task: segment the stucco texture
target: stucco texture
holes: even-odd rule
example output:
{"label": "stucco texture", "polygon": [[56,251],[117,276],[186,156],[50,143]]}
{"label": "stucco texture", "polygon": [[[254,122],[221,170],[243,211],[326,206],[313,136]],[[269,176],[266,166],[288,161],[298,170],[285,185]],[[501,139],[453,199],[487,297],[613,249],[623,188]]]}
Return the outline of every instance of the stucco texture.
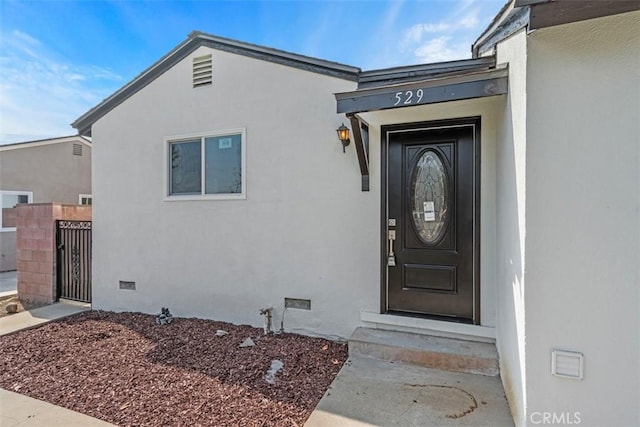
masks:
{"label": "stucco texture", "polygon": [[[357,159],[352,144],[345,155],[334,131],[345,119],[335,114],[334,92],[353,90],[356,83],[264,61],[201,47],[93,125],[94,155],[94,307],[116,310],[136,310],[154,314],[167,305],[176,316],[195,316],[261,326],[260,308],[274,307],[274,322],[279,329],[285,297],[311,299],[311,311],[288,309],[284,315],[284,330],[347,338],[359,321],[359,309],[377,310],[379,297],[379,201],[374,183],[371,192],[361,192]],[[247,200],[166,201],[166,138],[197,132],[213,132],[245,128]],[[191,57],[213,54],[213,85],[193,89],[191,83]],[[136,282],[136,291],[118,289],[120,280]]]}
{"label": "stucco texture", "polygon": [[[528,36],[527,102],[526,297],[526,355],[528,412],[580,413],[581,425],[637,425],[639,418],[637,404],[640,399],[640,277],[639,273],[640,247],[640,63],[640,11],[539,30]],[[583,352],[585,360],[584,381],[550,376],[550,353],[553,348]]]}
{"label": "stucco texture", "polygon": [[525,28],[499,44],[496,51],[498,63],[509,63],[509,91],[501,110],[496,159],[496,223],[497,245],[495,260],[496,265],[497,289],[496,296],[497,312],[496,344],[500,357],[501,377],[514,419],[518,425],[526,424],[526,384],[527,378],[525,368],[525,256],[526,216],[525,212],[527,159],[526,155],[527,139],[527,36]]}

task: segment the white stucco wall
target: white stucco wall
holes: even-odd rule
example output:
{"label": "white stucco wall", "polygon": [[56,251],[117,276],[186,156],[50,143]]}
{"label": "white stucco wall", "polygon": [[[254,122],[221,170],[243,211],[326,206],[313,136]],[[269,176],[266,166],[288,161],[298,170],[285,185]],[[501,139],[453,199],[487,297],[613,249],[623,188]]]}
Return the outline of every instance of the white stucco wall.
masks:
{"label": "white stucco wall", "polygon": [[[583,426],[631,426],[639,423],[640,376],[640,202],[640,12],[635,12],[538,30],[528,36],[526,183],[526,327],[527,411],[530,423],[533,413],[546,412],[574,416],[577,411]],[[554,348],[583,352],[585,360],[584,381],[556,378],[550,374],[550,351]]]}
{"label": "white stucco wall", "polygon": [[[496,213],[495,209],[496,191],[496,174],[495,154],[498,128],[497,119],[503,100],[502,96],[492,97],[379,111],[360,114],[370,126],[370,141],[372,141],[370,156],[372,175],[371,180],[376,184],[375,192],[380,204],[379,190],[380,176],[380,156],[381,126],[395,124],[423,122],[474,117],[481,117],[481,143],[480,158],[481,162],[480,227],[480,311],[481,317],[480,322],[482,326],[496,327],[496,264],[495,260],[496,248]],[[377,305],[372,311],[380,310]]]}
{"label": "white stucco wall", "polygon": [[[158,313],[162,306],[168,306],[175,316],[195,316],[261,326],[260,308],[274,306],[274,326],[279,327],[285,297],[311,299],[311,311],[287,309],[284,322],[285,330],[347,338],[359,322],[360,308],[377,307],[379,297],[379,198],[375,178],[370,192],[361,192],[359,167],[352,144],[344,155],[334,130],[346,119],[335,114],[335,92],[354,90],[356,83],[202,47],[94,124],[94,308]],[[247,199],[230,201],[164,201],[165,136],[239,128],[246,128]],[[214,85],[195,89],[191,87],[191,57],[212,52]],[[136,281],[136,291],[119,290],[119,280]]]}
{"label": "white stucco wall", "polygon": [[525,215],[527,158],[526,154],[527,140],[526,136],[527,124],[527,77],[526,32],[524,29],[499,44],[496,50],[498,64],[509,64],[509,92],[500,111],[498,138],[496,153],[496,218],[497,250],[496,258],[497,312],[496,344],[500,357],[500,365],[501,377],[514,419],[518,425],[524,424],[526,417],[525,331]]}

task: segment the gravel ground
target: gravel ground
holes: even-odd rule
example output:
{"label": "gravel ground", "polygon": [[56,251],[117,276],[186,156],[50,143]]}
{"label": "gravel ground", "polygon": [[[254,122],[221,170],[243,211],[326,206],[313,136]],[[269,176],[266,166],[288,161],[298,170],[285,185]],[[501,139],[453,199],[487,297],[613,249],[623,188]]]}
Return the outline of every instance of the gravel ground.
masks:
{"label": "gravel ground", "polygon": [[[321,339],[285,333],[265,336],[261,329],[208,320],[175,318],[169,325],[156,325],[154,316],[137,313],[119,313],[91,311],[40,327],[0,338],[0,387],[36,398],[122,426],[302,426],[340,369],[347,357],[346,345]],[[275,385],[268,384],[264,377],[275,358],[284,364],[275,376]],[[250,336],[256,346],[243,348],[238,345]],[[217,330],[227,331],[229,335],[215,336]]]}

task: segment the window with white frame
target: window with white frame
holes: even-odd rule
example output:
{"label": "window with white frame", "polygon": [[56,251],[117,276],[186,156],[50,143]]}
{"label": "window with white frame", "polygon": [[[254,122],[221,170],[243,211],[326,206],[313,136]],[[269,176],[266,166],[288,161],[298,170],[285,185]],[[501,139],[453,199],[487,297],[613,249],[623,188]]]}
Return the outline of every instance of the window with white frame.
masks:
{"label": "window with white frame", "polygon": [[21,203],[33,203],[33,193],[28,191],[0,191],[0,204],[2,208],[0,212],[0,231],[14,231],[16,227],[17,210],[15,206]]}
{"label": "window with white frame", "polygon": [[168,187],[167,191],[168,199],[191,199],[195,198],[218,199],[245,199],[245,130],[230,131],[191,135],[166,139],[168,156],[167,168],[168,172]]}
{"label": "window with white frame", "polygon": [[79,202],[77,202],[81,205],[92,205],[92,195],[90,194],[79,194]]}

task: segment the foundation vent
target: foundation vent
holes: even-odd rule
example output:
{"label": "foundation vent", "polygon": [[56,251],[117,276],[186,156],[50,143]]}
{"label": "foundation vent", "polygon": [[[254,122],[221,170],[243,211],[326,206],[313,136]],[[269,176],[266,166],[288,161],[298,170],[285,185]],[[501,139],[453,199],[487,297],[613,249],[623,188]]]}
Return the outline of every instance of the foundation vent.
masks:
{"label": "foundation vent", "polygon": [[201,56],[193,58],[193,88],[212,84],[212,54]]}
{"label": "foundation vent", "polygon": [[311,301],[308,299],[289,298],[285,298],[285,308],[292,308],[306,310],[310,310],[311,308]]}
{"label": "foundation vent", "polygon": [[73,146],[72,150],[72,154],[76,156],[81,156],[83,155],[82,144],[78,144],[74,143]]}
{"label": "foundation vent", "polygon": [[584,358],[582,353],[552,349],[551,371],[552,375],[560,377],[573,379],[582,380],[584,375]]}
{"label": "foundation vent", "polygon": [[132,281],[119,281],[119,289],[124,290],[135,290],[136,288],[136,283]]}

